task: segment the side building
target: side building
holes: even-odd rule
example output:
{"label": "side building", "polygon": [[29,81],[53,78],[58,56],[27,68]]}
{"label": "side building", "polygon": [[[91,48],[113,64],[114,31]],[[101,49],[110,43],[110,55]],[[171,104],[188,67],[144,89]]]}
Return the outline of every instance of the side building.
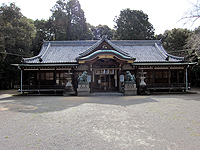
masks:
{"label": "side building", "polygon": [[148,91],[157,91],[164,90],[169,91],[184,90],[188,91],[187,69],[191,64],[185,61],[183,57],[172,56],[165,51],[160,40],[108,40],[106,36],[104,36],[98,41],[91,40],[91,41],[84,40],[76,41],[45,41],[40,52],[37,56],[30,58],[24,58],[22,64],[17,64],[18,68],[21,69],[21,85],[20,92],[34,92],[38,93],[45,92],[63,92],[68,81],[67,76],[71,80],[74,90],[77,91],[78,84],[77,79],[85,70],[91,77],[90,88],[90,92],[123,92],[124,83],[120,79],[120,75],[125,75],[126,71],[130,71],[132,75],[135,75],[137,88],[139,86],[141,74],[144,74],[146,86]]}

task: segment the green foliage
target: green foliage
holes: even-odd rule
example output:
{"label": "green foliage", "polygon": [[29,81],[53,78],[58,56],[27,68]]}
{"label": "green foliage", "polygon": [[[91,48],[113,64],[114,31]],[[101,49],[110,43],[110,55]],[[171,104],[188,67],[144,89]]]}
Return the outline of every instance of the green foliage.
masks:
{"label": "green foliage", "polygon": [[52,9],[52,15],[51,19],[53,24],[55,40],[79,40],[91,38],[92,37],[87,37],[91,34],[88,34],[89,31],[87,27],[86,20],[84,15],[84,11],[81,8],[80,4],[78,0],[71,0],[67,1],[63,0],[58,0],[55,5]]}
{"label": "green foliage", "polygon": [[109,40],[113,39],[114,33],[115,32],[112,28],[111,30],[107,25],[97,25],[99,26],[94,27],[96,26],[92,26],[90,27],[93,35],[93,40],[97,40],[101,38],[103,35],[107,35]]}
{"label": "green foliage", "polygon": [[190,82],[192,86],[200,86],[200,42],[200,27],[196,29],[194,30],[196,31],[191,31],[187,29],[180,29],[166,30],[164,34],[162,36],[161,34],[156,36],[156,39],[160,39],[163,41],[163,45],[164,47],[170,54],[180,56],[185,57],[186,61],[190,62],[197,63],[197,65],[191,66],[188,71],[189,77],[189,82]]}
{"label": "green foliage", "polygon": [[186,54],[186,58],[189,62],[193,62],[197,63],[196,65],[191,68],[190,67],[189,74],[190,80],[193,86],[194,85],[200,87],[200,27],[198,27],[193,33],[191,37],[189,37],[185,46],[186,50],[187,48]]}
{"label": "green foliage", "polygon": [[183,50],[188,38],[191,36],[192,32],[187,29],[182,29],[178,28],[178,29],[175,28],[170,31],[171,30],[166,30],[163,36],[164,37],[166,38],[163,41],[163,45],[165,49],[169,52],[180,50]]}
{"label": "green foliage", "polygon": [[33,20],[28,19],[22,15],[19,8],[13,3],[11,3],[10,6],[4,5],[1,7],[0,8],[0,17],[2,21],[0,31],[2,35],[1,36],[4,42],[4,47],[7,52],[21,54],[22,51],[28,52],[28,50],[30,47],[32,43],[32,39],[34,38],[35,34],[34,29],[35,31],[35,27],[32,21]]}
{"label": "green foliage", "polygon": [[114,22],[116,23],[115,29],[116,27],[116,33],[115,37],[116,39],[125,40],[138,40],[153,39],[154,37],[154,30],[153,25],[147,20],[149,19],[147,14],[143,13],[143,11],[142,11],[126,9],[121,11],[119,16],[115,18]]}
{"label": "green foliage", "polygon": [[3,54],[1,52],[0,63],[1,61],[0,75],[0,79],[1,83],[4,82],[6,87],[11,86],[11,82],[12,83],[18,80],[19,76],[18,75],[19,71],[17,68],[13,68],[10,64],[16,63],[20,63],[21,59],[21,57],[11,56],[13,55],[7,55],[8,53],[11,54],[31,56],[29,51],[32,44],[32,40],[34,39],[35,33],[35,27],[32,20],[28,19],[24,16],[21,14],[20,9],[14,3],[10,3],[10,6],[4,5],[3,4],[0,8],[0,51],[3,52],[7,52]]}
{"label": "green foliage", "polygon": [[33,55],[35,55],[39,54],[40,51],[43,43],[43,40],[50,41],[54,40],[53,39],[53,33],[54,33],[51,20],[46,21],[44,20],[36,20],[35,19],[34,24],[36,28],[36,30],[35,39],[34,37],[33,43],[31,49],[31,53],[32,51]]}
{"label": "green foliage", "polygon": [[200,63],[196,63],[198,64],[193,66],[189,69],[188,73],[189,79],[189,81],[193,87],[194,86],[200,87]]}
{"label": "green foliage", "polygon": [[89,27],[90,27],[90,25],[86,23],[86,20],[84,15],[84,11],[82,10],[78,0],[69,0],[67,1],[63,0],[59,0],[59,2],[58,0],[52,9],[51,8],[52,14],[52,15],[47,21],[43,20],[35,20],[34,24],[36,28],[36,35],[31,50],[35,56],[36,55],[38,54],[42,46],[43,42],[43,40],[50,41],[55,40],[59,41],[68,40],[87,40],[92,39],[92,32]]}
{"label": "green foliage", "polygon": [[196,29],[195,30],[190,38],[189,37],[185,46],[185,47],[187,50],[187,59],[191,62],[198,62],[199,59],[200,61],[200,27]]}

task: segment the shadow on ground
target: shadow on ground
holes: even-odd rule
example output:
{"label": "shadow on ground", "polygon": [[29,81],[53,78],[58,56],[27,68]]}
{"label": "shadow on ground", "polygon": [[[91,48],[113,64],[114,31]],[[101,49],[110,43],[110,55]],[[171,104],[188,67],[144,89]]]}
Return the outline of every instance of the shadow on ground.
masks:
{"label": "shadow on ground", "polygon": [[71,96],[67,97],[61,96],[13,96],[0,99],[0,111],[11,111],[27,113],[39,113],[50,112],[59,111],[71,108],[71,107],[75,107],[84,104],[95,104],[110,105],[123,106],[125,107],[131,105],[135,105],[145,103],[159,102],[149,97],[151,96],[123,96],[122,94],[118,93],[112,94],[114,93],[105,93],[103,94],[92,94],[89,96],[83,97]]}

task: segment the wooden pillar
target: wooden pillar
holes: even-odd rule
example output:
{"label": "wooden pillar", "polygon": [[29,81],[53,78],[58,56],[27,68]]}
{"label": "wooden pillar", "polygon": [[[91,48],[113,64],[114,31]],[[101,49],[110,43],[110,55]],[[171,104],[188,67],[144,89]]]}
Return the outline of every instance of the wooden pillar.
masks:
{"label": "wooden pillar", "polygon": [[179,83],[179,69],[177,72],[177,83]]}
{"label": "wooden pillar", "polygon": [[155,85],[155,67],[153,67],[153,85]]}
{"label": "wooden pillar", "polygon": [[21,93],[22,95],[23,85],[23,72],[22,68],[19,67],[21,71]]}
{"label": "wooden pillar", "polygon": [[[138,67],[135,66],[135,75],[136,81],[136,85],[139,85],[138,78],[139,78],[138,73]],[[138,89],[139,89],[139,88],[138,87]]]}
{"label": "wooden pillar", "polygon": [[88,65],[88,66],[91,77],[91,82],[89,83],[90,85],[90,92],[92,93],[93,92],[94,80],[94,72],[92,64]]}
{"label": "wooden pillar", "polygon": [[73,66],[71,69],[72,76],[71,74],[71,83],[73,87],[74,90],[76,88],[75,75],[75,68]]}
{"label": "wooden pillar", "polygon": [[110,69],[109,72],[109,76],[108,74],[109,78],[109,89],[111,89],[111,84],[110,79],[111,81],[110,74]]}
{"label": "wooden pillar", "polygon": [[[120,64],[119,67],[119,71],[117,75],[117,69],[116,71],[116,75],[117,77],[120,73],[121,75],[122,69],[122,65],[124,64]],[[119,79],[118,81],[118,91],[120,92],[122,88],[121,87],[121,83]],[[117,79],[115,80],[117,81]],[[116,87],[117,87],[117,86],[116,85]],[[116,83],[117,83],[117,82],[116,82]]]}
{"label": "wooden pillar", "polygon": [[54,77],[54,85],[56,85],[56,76],[57,70],[56,72],[56,68],[55,66]]}
{"label": "wooden pillar", "polygon": [[28,70],[28,86],[30,86],[30,72]]}
{"label": "wooden pillar", "polygon": [[184,67],[184,84],[186,84],[186,69],[188,68]]}
{"label": "wooden pillar", "polygon": [[120,78],[119,80],[119,84],[118,82],[119,88],[119,92],[123,91],[122,90],[122,83],[120,82]]}
{"label": "wooden pillar", "polygon": [[115,69],[115,76],[114,74],[115,82],[115,87],[117,87],[117,69]]}
{"label": "wooden pillar", "polygon": [[189,64],[186,68],[186,92],[188,92],[188,72]]}
{"label": "wooden pillar", "polygon": [[41,71],[39,67],[39,88],[40,90],[41,80]]}
{"label": "wooden pillar", "polygon": [[94,76],[95,78],[95,74],[93,69],[92,74],[92,80],[93,84],[95,81]]}
{"label": "wooden pillar", "polygon": [[168,82],[170,85],[170,67],[168,67]]}

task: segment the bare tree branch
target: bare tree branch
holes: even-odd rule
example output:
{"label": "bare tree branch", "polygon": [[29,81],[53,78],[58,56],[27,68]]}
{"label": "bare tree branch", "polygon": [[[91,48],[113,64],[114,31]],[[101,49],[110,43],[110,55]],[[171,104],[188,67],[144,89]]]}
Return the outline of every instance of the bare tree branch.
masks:
{"label": "bare tree branch", "polygon": [[190,4],[193,6],[186,12],[185,12],[184,16],[177,22],[179,22],[184,20],[185,22],[184,21],[183,26],[187,24],[191,23],[192,27],[193,25],[200,17],[200,3],[199,5],[200,1],[200,0],[197,0],[196,4],[190,2]]}

